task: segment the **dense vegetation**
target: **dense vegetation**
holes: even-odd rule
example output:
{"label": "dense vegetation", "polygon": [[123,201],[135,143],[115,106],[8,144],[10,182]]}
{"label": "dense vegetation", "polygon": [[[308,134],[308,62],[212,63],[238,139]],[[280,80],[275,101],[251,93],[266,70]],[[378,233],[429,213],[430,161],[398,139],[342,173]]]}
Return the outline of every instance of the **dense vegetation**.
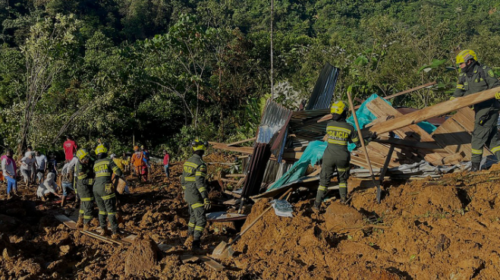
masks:
{"label": "dense vegetation", "polygon": [[[2,28],[0,36],[0,145],[16,148],[31,144],[37,149],[59,148],[66,132],[75,135],[79,143],[92,147],[100,136],[110,142],[115,150],[130,149],[133,140],[158,148],[167,147],[177,153],[194,137],[220,141],[235,140],[253,136],[264,100],[270,96],[270,1],[256,0],[236,1],[224,0],[0,0],[0,21]],[[276,101],[293,108],[309,96],[322,66],[327,62],[342,69],[335,95],[344,99],[347,87],[352,86],[357,97],[362,99],[373,92],[384,96],[435,80],[439,81],[439,86],[432,90],[423,90],[395,101],[396,105],[422,107],[444,100],[453,88],[457,73],[448,66],[453,66],[456,50],[474,48],[483,62],[491,67],[500,66],[500,2],[496,0],[342,0],[276,0],[274,45]]]}

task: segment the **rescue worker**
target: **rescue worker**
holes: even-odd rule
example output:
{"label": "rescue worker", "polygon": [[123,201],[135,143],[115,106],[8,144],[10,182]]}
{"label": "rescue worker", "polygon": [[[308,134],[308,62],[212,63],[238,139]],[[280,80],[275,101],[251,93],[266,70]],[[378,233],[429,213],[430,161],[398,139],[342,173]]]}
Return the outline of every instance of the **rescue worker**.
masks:
{"label": "rescue worker", "polygon": [[313,210],[318,211],[321,205],[323,196],[327,189],[332,175],[336,167],[339,184],[339,190],[342,204],[347,202],[347,183],[349,176],[350,154],[348,150],[348,142],[351,142],[359,146],[359,139],[353,126],[346,122],[347,112],[347,107],[345,103],[341,101],[336,101],[331,107],[332,120],[327,123],[327,140],[328,144],[323,156],[322,163],[322,167],[320,175],[320,183],[313,208]]}
{"label": "rescue worker", "polygon": [[206,177],[207,173],[207,167],[202,158],[209,143],[198,140],[196,140],[191,143],[193,154],[184,164],[183,169],[183,173],[181,179],[181,183],[184,190],[185,199],[188,204],[190,219],[188,225],[188,237],[185,244],[189,244],[192,240],[192,250],[197,250],[201,249],[201,237],[207,222],[205,214],[205,210],[210,209],[210,202],[208,196]]}
{"label": "rescue worker", "polygon": [[78,229],[83,226],[83,230],[89,230],[89,224],[92,219],[92,214],[94,197],[93,190],[94,178],[93,163],[92,165],[89,152],[85,149],[79,149],[76,154],[78,161],[75,166],[76,180],[76,193],[78,194],[80,202],[79,218],[77,224]]}
{"label": "rescue worker", "polygon": [[[471,171],[478,171],[480,168],[480,164],[482,157],[484,144],[487,145],[499,160],[500,158],[500,139],[498,133],[497,123],[499,115],[500,104],[498,101],[500,98],[500,88],[499,92],[495,94],[495,99],[488,100],[474,105],[475,116],[474,129],[471,142],[472,148],[472,164]],[[457,98],[500,86],[500,81],[496,78],[492,69],[479,63],[476,54],[473,50],[463,50],[456,56],[456,63],[459,68],[459,75],[456,89],[451,99]]]}
{"label": "rescue worker", "polygon": [[119,239],[117,218],[116,217],[116,202],[115,185],[112,181],[112,176],[114,172],[116,179],[123,174],[121,171],[112,160],[107,157],[108,149],[103,143],[97,146],[96,151],[97,159],[94,165],[95,180],[93,192],[99,209],[99,219],[101,230],[101,236],[109,236],[109,230],[107,229],[106,216],[107,216],[111,226],[112,232],[112,239]]}

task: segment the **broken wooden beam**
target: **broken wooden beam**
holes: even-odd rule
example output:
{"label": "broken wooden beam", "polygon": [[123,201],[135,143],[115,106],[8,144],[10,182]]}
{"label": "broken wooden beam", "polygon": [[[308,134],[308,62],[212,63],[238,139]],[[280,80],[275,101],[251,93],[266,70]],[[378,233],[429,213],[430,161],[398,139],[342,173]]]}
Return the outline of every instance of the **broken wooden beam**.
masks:
{"label": "broken wooden beam", "polygon": [[235,142],[228,144],[226,145],[229,146],[233,146],[249,142],[257,140],[256,139],[256,137],[252,137],[254,138],[251,138]]}
{"label": "broken wooden beam", "polygon": [[410,93],[414,91],[429,87],[434,85],[438,83],[435,81],[423,85],[406,90],[389,96],[383,97],[386,101],[387,100],[409,93]]}
{"label": "broken wooden beam", "polygon": [[399,139],[388,137],[380,137],[372,141],[385,144],[389,144],[403,146],[412,148],[423,149],[427,149],[431,150],[436,149],[440,149],[441,147],[435,142],[418,142]]}
{"label": "broken wooden beam", "polygon": [[382,133],[389,132],[403,127],[421,122],[433,117],[444,115],[462,108],[477,104],[494,98],[496,93],[499,91],[499,88],[493,88],[484,91],[447,101],[431,106],[425,108],[415,112],[388,120],[385,122],[377,124],[369,128],[371,132]]}

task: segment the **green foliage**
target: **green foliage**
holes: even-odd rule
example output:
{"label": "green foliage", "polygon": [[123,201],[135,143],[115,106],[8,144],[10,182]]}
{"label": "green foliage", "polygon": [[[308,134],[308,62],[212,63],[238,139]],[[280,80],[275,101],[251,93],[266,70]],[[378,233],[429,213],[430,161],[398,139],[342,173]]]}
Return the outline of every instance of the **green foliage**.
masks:
{"label": "green foliage", "polygon": [[[189,0],[135,0],[113,1],[81,0],[70,1],[56,0],[13,0],[0,2],[0,44],[0,144],[6,146],[24,145],[22,138],[37,148],[60,149],[64,134],[73,133],[81,146],[95,146],[97,138],[103,138],[118,152],[131,149],[133,140],[154,147],[166,147],[181,158],[189,154],[188,143],[195,137],[216,141],[235,141],[254,137],[264,103],[270,96],[270,2],[259,0],[237,1]],[[425,107],[447,99],[455,85],[457,73],[453,70],[455,54],[461,49],[472,48],[478,53],[480,61],[500,74],[500,56],[497,51],[500,40],[500,4],[495,0],[449,1],[426,0],[398,1],[359,0],[341,1],[313,0],[275,1],[274,34],[275,101],[293,110],[310,96],[319,73],[326,62],[341,68],[334,99],[344,99],[349,86],[357,98],[364,99],[373,93],[385,96],[432,81],[438,81],[437,86],[393,99],[396,106]]]}

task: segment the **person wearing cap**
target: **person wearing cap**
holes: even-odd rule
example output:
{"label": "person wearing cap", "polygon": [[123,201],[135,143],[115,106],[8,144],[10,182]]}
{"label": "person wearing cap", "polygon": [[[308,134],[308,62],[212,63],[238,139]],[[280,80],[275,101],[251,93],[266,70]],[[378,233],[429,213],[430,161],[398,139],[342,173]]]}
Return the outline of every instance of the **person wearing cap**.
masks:
{"label": "person wearing cap", "polygon": [[116,215],[117,211],[116,205],[117,201],[115,190],[115,184],[112,180],[112,175],[115,174],[115,181],[124,174],[123,173],[114,162],[114,161],[107,157],[108,149],[105,145],[102,144],[97,146],[95,152],[97,156],[97,160],[94,165],[95,181],[93,191],[95,199],[99,209],[99,221],[101,229],[101,236],[109,236],[109,231],[107,227],[106,217],[111,226],[112,232],[111,239],[119,239],[118,226]]}
{"label": "person wearing cap", "polygon": [[[500,87],[499,91],[495,94],[495,98],[478,103],[474,105],[475,116],[474,125],[471,142],[471,171],[479,171],[482,158],[484,146],[488,146],[493,154],[500,160],[500,136],[498,132],[498,122],[500,106]],[[463,50],[456,56],[456,63],[459,69],[459,75],[456,88],[451,99],[458,98],[483,91],[489,89],[495,88],[500,86],[500,81],[490,67],[480,64],[476,54],[473,50]]]}
{"label": "person wearing cap", "polygon": [[95,200],[93,192],[94,177],[93,162],[91,162],[91,158],[89,152],[85,149],[79,149],[76,154],[78,161],[75,166],[76,180],[76,191],[80,199],[80,203],[79,218],[77,222],[77,228],[81,228],[83,225],[83,230],[89,230],[90,225],[89,225],[92,218],[92,211],[94,207],[94,200]]}
{"label": "person wearing cap", "polygon": [[359,139],[353,126],[346,122],[347,114],[347,107],[345,103],[341,101],[337,101],[331,105],[332,120],[327,123],[327,140],[328,144],[323,156],[322,163],[322,167],[320,175],[320,182],[313,208],[314,211],[319,211],[323,197],[329,185],[332,176],[336,168],[339,185],[339,189],[341,202],[346,204],[348,191],[347,187],[347,183],[349,176],[350,154],[348,150],[348,142],[353,143],[358,146],[360,143]]}
{"label": "person wearing cap", "polygon": [[192,250],[197,250],[201,249],[201,237],[207,222],[205,214],[205,210],[209,210],[211,205],[208,196],[208,185],[206,181],[207,171],[207,166],[202,158],[208,146],[207,142],[199,140],[195,140],[191,144],[193,155],[184,163],[183,172],[181,179],[181,184],[184,191],[184,197],[187,203],[190,216],[188,227],[188,237],[184,244],[187,246],[192,242]]}

